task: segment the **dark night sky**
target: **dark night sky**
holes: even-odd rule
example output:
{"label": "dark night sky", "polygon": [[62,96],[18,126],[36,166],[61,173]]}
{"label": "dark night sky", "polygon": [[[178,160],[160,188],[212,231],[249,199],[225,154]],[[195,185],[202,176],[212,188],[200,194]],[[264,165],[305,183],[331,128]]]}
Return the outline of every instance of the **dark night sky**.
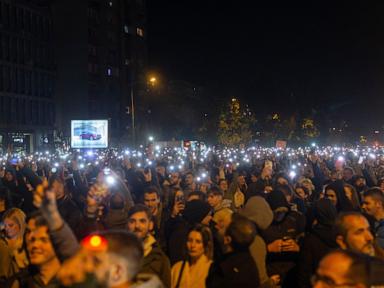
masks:
{"label": "dark night sky", "polygon": [[149,63],[171,79],[181,79],[201,85],[219,97],[225,98],[234,96],[244,99],[258,111],[286,110],[284,111],[309,111],[312,106],[319,111],[337,114],[357,122],[383,124],[383,117],[367,111],[380,112],[379,104],[384,105],[384,16],[384,5],[383,1],[238,1],[229,1],[191,0],[148,0]]}

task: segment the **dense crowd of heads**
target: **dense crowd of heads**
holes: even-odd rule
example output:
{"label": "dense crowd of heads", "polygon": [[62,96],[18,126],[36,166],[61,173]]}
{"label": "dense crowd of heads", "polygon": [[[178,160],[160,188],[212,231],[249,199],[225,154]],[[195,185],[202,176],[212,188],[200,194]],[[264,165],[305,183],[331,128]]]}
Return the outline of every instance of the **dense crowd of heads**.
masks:
{"label": "dense crowd of heads", "polygon": [[76,150],[58,153],[38,152],[31,155],[10,153],[0,156],[0,212],[1,222],[0,253],[0,287],[269,287],[371,287],[384,285],[384,234],[384,150],[380,147],[311,147],[292,149],[253,147],[233,149],[221,149],[217,147],[183,148],[164,148],[151,144],[136,150]]}

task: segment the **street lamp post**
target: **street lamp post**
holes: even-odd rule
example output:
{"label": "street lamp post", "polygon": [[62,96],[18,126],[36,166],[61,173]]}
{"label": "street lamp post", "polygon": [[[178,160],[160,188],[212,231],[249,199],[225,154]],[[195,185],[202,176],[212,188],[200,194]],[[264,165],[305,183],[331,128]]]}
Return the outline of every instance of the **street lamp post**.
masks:
{"label": "street lamp post", "polygon": [[131,85],[131,89],[130,93],[131,99],[131,112],[132,136],[133,147],[137,146],[136,145],[136,141],[135,124],[135,116],[134,99],[134,90],[133,85]]}
{"label": "street lamp post", "polygon": [[[136,82],[132,79],[130,87],[131,109],[131,114],[132,132],[132,137],[133,147],[137,146],[136,145],[136,137],[135,122],[135,118],[134,91],[134,85],[138,83],[136,80]],[[150,77],[149,80],[149,82],[151,86],[155,86],[157,81],[157,78],[155,77]]]}

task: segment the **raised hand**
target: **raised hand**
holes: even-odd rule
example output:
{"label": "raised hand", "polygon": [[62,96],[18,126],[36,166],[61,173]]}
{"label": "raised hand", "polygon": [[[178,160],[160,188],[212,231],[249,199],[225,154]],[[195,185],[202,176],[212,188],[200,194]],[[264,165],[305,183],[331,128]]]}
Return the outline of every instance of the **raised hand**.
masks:
{"label": "raised hand", "polygon": [[44,180],[42,184],[38,185],[34,192],[33,199],[33,203],[35,207],[39,208],[39,209],[46,220],[48,224],[49,230],[57,230],[62,227],[64,222],[59,213],[56,201],[56,196],[55,192],[48,187],[48,181]]}

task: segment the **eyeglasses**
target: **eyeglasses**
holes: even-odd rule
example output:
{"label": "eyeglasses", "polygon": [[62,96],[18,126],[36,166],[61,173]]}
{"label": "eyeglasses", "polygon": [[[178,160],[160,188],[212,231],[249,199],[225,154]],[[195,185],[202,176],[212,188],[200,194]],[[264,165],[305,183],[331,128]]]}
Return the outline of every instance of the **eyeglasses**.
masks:
{"label": "eyeglasses", "polygon": [[346,288],[351,287],[355,287],[356,283],[350,282],[342,283],[338,284],[331,278],[327,276],[316,274],[314,274],[311,278],[311,285],[314,286],[317,282],[321,282],[328,286],[329,287],[335,287],[341,288],[345,287]]}

